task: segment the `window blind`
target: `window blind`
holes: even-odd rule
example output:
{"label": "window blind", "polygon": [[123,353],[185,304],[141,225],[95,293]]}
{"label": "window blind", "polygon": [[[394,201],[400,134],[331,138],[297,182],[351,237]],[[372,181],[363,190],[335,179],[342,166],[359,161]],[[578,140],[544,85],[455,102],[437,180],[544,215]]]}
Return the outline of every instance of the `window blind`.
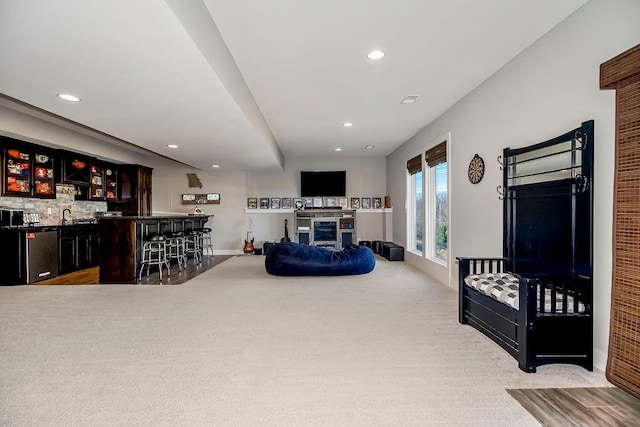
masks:
{"label": "window blind", "polygon": [[422,169],[421,159],[421,155],[419,155],[407,161],[407,168],[408,172],[412,175],[417,173],[421,171]]}
{"label": "window blind", "polygon": [[447,161],[446,152],[446,141],[445,141],[426,151],[425,156],[425,160],[428,168],[434,167],[438,165]]}

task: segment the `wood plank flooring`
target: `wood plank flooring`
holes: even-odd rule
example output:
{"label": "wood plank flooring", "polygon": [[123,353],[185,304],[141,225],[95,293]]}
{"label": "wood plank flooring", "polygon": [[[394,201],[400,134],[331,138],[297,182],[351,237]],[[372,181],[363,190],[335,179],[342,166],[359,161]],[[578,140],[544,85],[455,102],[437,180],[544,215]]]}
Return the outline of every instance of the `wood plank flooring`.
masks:
{"label": "wood plank flooring", "polygon": [[[166,275],[166,268],[163,272],[163,279],[161,283],[157,270],[148,276],[141,279],[140,284],[152,284],[177,285],[182,284],[232,257],[233,256],[217,255],[213,258],[205,256],[202,263],[195,266],[190,258],[186,269],[180,272],[177,265],[172,265],[170,275]],[[95,267],[63,275],[50,279],[34,283],[32,285],[94,285],[99,284],[99,267]]]}
{"label": "wood plank flooring", "polygon": [[166,270],[163,270],[163,279],[161,283],[158,272],[153,272],[148,276],[143,276],[139,284],[176,285],[182,284],[202,273],[210,269],[232,257],[233,256],[216,255],[213,259],[209,256],[204,256],[201,264],[195,265],[190,258],[187,264],[187,268],[181,272],[178,269],[177,265],[172,265],[170,275],[166,275]]}
{"label": "wood plank flooring", "polygon": [[538,389],[511,389],[506,391],[512,396],[544,426],[640,426],[640,401],[617,387],[605,387],[603,388],[560,388]]}
{"label": "wood plank flooring", "polygon": [[94,285],[98,284],[99,278],[99,267],[95,267],[86,269],[58,276],[54,278],[33,283],[32,285]]}

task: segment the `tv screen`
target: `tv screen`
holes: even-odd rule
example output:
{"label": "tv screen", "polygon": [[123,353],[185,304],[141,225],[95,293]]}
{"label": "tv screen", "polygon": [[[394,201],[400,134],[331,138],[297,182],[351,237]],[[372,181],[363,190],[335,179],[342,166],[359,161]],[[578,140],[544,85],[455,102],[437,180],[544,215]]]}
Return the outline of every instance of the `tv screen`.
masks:
{"label": "tv screen", "polygon": [[327,196],[346,196],[346,171],[301,171],[301,197]]}

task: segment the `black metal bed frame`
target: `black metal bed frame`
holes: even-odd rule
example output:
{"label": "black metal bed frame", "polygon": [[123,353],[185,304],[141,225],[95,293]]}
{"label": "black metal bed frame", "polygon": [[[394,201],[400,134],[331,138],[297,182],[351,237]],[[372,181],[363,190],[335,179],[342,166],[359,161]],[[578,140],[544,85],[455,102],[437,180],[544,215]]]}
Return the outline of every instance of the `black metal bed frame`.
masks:
{"label": "black metal bed frame", "polygon": [[[516,358],[521,369],[526,372],[535,372],[538,366],[551,363],[569,363],[581,366],[591,371],[593,367],[593,282],[592,273],[593,231],[593,161],[594,121],[587,121],[577,128],[545,142],[518,149],[505,148],[503,156],[504,220],[504,257],[458,257],[459,265],[459,322],[469,324],[489,337]],[[466,285],[463,280],[468,274],[511,272],[519,278],[519,310],[514,309]],[[545,289],[551,293],[551,309],[545,309]],[[556,310],[556,298],[562,294],[562,310]],[[578,301],[584,304],[584,311],[578,313]],[[573,307],[568,307],[568,297],[573,297]]]}

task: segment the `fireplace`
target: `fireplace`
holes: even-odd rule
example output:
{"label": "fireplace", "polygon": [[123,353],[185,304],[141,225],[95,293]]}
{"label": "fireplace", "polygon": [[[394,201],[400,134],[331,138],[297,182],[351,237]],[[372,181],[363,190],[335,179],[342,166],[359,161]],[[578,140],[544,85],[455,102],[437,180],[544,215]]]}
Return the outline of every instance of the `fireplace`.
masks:
{"label": "fireplace", "polygon": [[329,246],[336,247],[338,240],[338,220],[330,220],[320,219],[313,221],[313,238],[314,244],[322,246]]}

